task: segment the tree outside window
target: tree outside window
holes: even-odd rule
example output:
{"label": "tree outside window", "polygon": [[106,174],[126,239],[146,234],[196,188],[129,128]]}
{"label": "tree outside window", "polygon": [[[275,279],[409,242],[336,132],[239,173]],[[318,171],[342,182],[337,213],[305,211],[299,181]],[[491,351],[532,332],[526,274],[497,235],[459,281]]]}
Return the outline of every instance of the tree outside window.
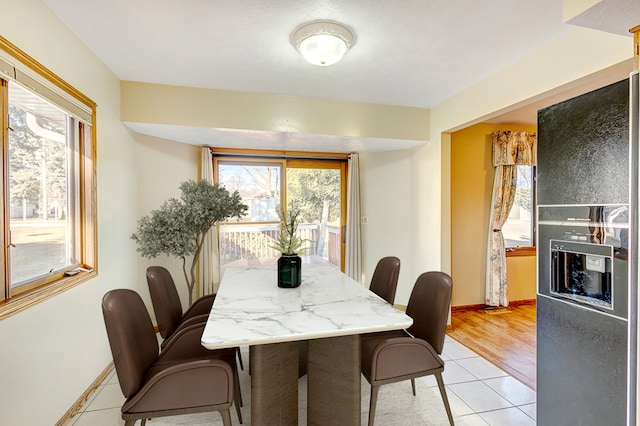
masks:
{"label": "tree outside window", "polygon": [[527,247],[535,246],[533,229],[535,225],[534,202],[535,166],[517,165],[517,171],[518,172],[515,200],[508,218],[502,229],[504,239],[506,248]]}

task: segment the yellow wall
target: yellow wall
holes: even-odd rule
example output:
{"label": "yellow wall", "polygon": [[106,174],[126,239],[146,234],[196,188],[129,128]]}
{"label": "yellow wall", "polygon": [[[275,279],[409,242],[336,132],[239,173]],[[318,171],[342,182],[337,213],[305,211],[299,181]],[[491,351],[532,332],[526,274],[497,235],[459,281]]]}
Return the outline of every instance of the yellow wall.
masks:
{"label": "yellow wall", "polygon": [[[452,277],[455,284],[452,301],[453,306],[483,304],[485,300],[485,284],[488,226],[494,174],[491,162],[491,133],[498,130],[528,131],[535,132],[535,126],[511,125],[478,124],[451,134],[451,253]],[[517,300],[534,299],[536,293],[535,256],[508,258],[507,263],[507,272],[509,301]]]}
{"label": "yellow wall", "polygon": [[537,281],[536,262],[536,256],[516,256],[514,257],[507,257],[507,269],[508,291],[509,301],[531,300],[536,298],[536,285]]}

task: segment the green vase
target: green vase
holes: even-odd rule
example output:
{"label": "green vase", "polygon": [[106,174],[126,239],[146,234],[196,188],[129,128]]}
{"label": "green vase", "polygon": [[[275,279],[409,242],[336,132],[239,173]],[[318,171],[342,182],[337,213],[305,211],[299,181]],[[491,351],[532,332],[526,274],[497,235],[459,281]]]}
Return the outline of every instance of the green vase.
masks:
{"label": "green vase", "polygon": [[298,287],[301,283],[301,259],[299,255],[295,254],[290,255],[288,254],[282,254],[278,261],[278,287],[285,288],[293,288]]}

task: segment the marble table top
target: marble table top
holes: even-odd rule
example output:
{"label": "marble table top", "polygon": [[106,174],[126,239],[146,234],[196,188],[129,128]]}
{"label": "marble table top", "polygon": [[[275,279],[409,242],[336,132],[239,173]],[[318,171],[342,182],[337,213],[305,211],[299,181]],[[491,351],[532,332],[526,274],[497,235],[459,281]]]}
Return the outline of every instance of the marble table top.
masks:
{"label": "marble table top", "polygon": [[326,264],[302,264],[302,284],[297,288],[278,288],[276,266],[265,266],[230,268],[226,269],[201,340],[202,345],[209,349],[284,342],[358,334],[407,328],[412,324],[412,319],[340,271],[334,265]]}

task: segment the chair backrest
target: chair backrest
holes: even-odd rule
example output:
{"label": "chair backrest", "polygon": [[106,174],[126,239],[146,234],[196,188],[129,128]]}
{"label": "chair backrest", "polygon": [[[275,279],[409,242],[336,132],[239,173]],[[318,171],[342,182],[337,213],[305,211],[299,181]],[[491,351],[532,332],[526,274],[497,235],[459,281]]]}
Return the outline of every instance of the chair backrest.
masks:
{"label": "chair backrest", "polygon": [[400,261],[397,257],[389,256],[379,260],[374,271],[369,288],[373,292],[391,304],[394,303],[400,267]]}
{"label": "chair backrest", "polygon": [[159,331],[162,337],[166,338],[172,334],[176,326],[180,321],[183,314],[181,302],[174,282],[170,273],[166,268],[159,266],[152,266],[147,268],[146,275],[152,303],[158,326]]}
{"label": "chair backrest", "polygon": [[428,342],[438,354],[442,354],[452,291],[452,280],[450,276],[442,272],[432,271],[421,274],[416,281],[409,300],[406,312],[414,321],[412,326],[408,330],[412,335]]}
{"label": "chair backrest", "polygon": [[116,371],[123,394],[127,399],[139,390],[145,375],[150,366],[156,361],[159,349],[157,340],[149,314],[140,296],[135,291],[127,289],[116,289],[106,293],[102,301],[102,307],[105,324]]}

